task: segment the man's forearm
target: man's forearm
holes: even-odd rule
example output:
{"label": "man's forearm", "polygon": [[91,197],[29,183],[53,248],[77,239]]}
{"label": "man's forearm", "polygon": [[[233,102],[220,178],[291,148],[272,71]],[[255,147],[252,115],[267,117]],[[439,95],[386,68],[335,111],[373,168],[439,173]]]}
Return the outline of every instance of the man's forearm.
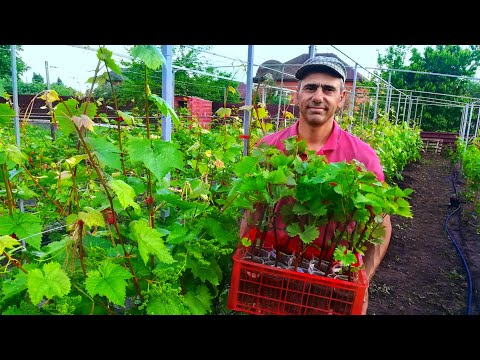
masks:
{"label": "man's forearm", "polygon": [[386,215],[384,219],[382,224],[385,228],[384,240],[382,244],[376,245],[372,244],[368,244],[363,259],[365,266],[366,273],[369,283],[374,275],[380,263],[385,255],[389,245],[392,231],[390,216]]}

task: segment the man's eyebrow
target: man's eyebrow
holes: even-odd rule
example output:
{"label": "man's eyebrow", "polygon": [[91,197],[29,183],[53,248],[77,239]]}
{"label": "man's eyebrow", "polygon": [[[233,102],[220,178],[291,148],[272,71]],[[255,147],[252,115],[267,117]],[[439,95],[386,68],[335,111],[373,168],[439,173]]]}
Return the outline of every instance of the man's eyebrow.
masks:
{"label": "man's eyebrow", "polygon": [[326,89],[331,89],[335,90],[338,88],[334,85],[330,84],[310,83],[307,83],[302,86],[303,87],[313,87],[317,88],[321,87],[323,89],[328,88]]}

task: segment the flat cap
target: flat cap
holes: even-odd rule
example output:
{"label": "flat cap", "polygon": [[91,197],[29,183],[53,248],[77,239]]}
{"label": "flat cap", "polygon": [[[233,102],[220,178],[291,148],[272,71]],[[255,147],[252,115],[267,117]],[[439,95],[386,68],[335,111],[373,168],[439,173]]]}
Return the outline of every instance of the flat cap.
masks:
{"label": "flat cap", "polygon": [[309,74],[313,72],[320,71],[326,71],[330,73],[335,74],[340,77],[346,82],[346,70],[344,66],[337,58],[333,57],[319,56],[307,59],[302,66],[298,70],[294,76],[299,80],[301,80]]}

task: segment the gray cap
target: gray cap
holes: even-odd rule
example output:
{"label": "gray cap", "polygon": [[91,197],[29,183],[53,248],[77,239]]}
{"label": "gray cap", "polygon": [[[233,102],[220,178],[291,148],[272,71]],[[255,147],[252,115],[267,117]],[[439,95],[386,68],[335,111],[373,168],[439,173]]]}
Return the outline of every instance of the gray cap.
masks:
{"label": "gray cap", "polygon": [[299,80],[301,80],[309,74],[317,70],[323,70],[328,72],[332,72],[342,78],[346,82],[346,70],[343,64],[336,57],[316,56],[307,60],[306,60],[302,66],[298,70],[294,76]]}

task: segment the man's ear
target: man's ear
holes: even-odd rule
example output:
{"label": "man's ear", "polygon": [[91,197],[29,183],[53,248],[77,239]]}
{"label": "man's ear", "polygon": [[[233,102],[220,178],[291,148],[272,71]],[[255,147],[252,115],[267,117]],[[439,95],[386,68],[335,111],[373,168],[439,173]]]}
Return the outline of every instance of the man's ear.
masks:
{"label": "man's ear", "polygon": [[339,108],[342,108],[343,107],[347,97],[347,91],[345,90],[343,90],[341,95],[341,99],[339,103]]}
{"label": "man's ear", "polygon": [[298,94],[298,90],[294,93],[293,98],[293,104],[295,105],[299,105]]}

